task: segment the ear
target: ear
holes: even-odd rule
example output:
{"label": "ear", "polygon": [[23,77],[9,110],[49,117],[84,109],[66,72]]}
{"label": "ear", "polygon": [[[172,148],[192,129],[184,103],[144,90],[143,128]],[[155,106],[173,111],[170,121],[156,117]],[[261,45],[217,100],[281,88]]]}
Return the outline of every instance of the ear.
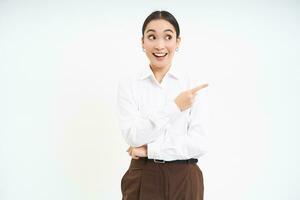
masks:
{"label": "ear", "polygon": [[144,48],[144,36],[143,38],[142,36],[141,41],[142,48]]}
{"label": "ear", "polygon": [[176,40],[177,49],[180,45],[181,39],[180,35]]}

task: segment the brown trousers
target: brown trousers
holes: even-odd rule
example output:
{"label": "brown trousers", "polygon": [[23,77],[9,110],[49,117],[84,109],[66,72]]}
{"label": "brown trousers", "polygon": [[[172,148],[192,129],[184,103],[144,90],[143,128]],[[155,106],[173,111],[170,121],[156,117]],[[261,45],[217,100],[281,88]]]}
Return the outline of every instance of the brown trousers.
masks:
{"label": "brown trousers", "polygon": [[129,168],[123,176],[121,182],[122,200],[203,200],[204,189],[202,172],[197,164],[167,163],[156,163],[148,161],[144,158],[139,158],[138,160],[132,159]]}

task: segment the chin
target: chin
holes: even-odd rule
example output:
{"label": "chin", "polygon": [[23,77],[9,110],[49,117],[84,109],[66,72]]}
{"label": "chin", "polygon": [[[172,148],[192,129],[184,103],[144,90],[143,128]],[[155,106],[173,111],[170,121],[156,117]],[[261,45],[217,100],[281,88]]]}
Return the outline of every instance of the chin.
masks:
{"label": "chin", "polygon": [[165,63],[163,63],[155,62],[150,64],[151,66],[155,66],[156,68],[160,68],[160,69],[168,67],[170,64],[171,63],[167,63],[163,62]]}

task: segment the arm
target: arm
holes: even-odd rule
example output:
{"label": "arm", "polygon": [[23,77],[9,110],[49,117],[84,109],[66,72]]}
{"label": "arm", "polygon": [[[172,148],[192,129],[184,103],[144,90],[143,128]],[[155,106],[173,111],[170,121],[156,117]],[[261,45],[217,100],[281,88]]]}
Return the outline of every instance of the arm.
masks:
{"label": "arm", "polygon": [[205,102],[205,96],[206,92],[203,91],[203,93],[199,94],[196,98],[195,104],[193,106],[191,110],[190,117],[189,125],[188,128],[188,132],[183,139],[183,142],[179,144],[180,148],[178,149],[182,149],[182,153],[183,157],[188,158],[194,158],[199,157],[205,154],[208,148],[206,132],[205,131],[202,123],[204,119],[203,120],[204,109],[207,105]]}
{"label": "arm", "polygon": [[181,112],[175,102],[171,100],[167,102],[163,109],[159,111],[150,113],[143,115],[139,112],[137,103],[134,98],[133,93],[132,84],[129,80],[124,80],[119,82],[117,96],[117,103],[119,122],[122,134],[125,140],[130,146],[134,147],[138,147],[151,142],[155,141],[159,136],[163,134],[163,128],[167,125],[169,121],[175,119]]}
{"label": "arm", "polygon": [[205,154],[207,147],[207,141],[206,134],[202,126],[203,118],[204,106],[207,106],[205,101],[206,93],[201,91],[196,97],[195,101],[190,110],[188,121],[188,126],[186,134],[178,135],[172,135],[172,131],[168,134],[161,136],[160,140],[158,140],[148,144],[148,158],[157,159],[171,160],[178,159],[182,159],[197,158]]}

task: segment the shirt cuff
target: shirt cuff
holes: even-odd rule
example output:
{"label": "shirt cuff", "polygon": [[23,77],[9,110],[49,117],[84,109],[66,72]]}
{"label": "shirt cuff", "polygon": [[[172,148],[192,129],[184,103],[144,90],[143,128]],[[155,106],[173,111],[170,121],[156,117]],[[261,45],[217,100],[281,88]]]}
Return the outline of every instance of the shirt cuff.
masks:
{"label": "shirt cuff", "polygon": [[159,148],[158,143],[156,140],[155,142],[149,143],[147,145],[147,155],[148,159],[159,159],[159,155],[156,153],[159,152]]}

